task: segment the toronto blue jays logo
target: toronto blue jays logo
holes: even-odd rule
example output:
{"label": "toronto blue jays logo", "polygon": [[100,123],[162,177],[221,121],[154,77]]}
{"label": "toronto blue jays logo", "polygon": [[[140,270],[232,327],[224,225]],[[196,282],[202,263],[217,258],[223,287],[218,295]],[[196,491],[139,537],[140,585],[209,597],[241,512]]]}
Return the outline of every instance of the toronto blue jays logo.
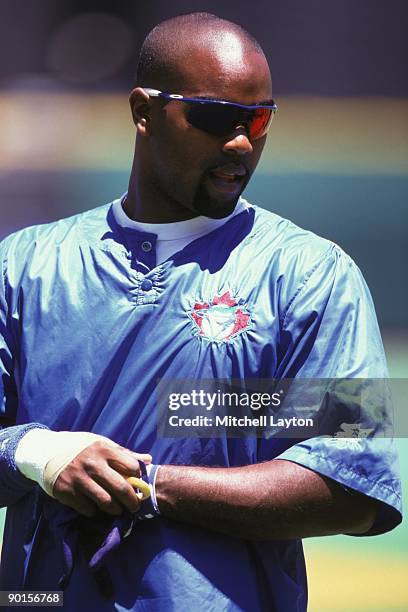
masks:
{"label": "toronto blue jays logo", "polygon": [[193,309],[189,314],[193,321],[197,334],[210,340],[227,341],[241,332],[249,328],[250,315],[246,310],[242,303],[236,301],[231,295],[230,290],[219,296],[215,296],[211,302],[195,303]]}

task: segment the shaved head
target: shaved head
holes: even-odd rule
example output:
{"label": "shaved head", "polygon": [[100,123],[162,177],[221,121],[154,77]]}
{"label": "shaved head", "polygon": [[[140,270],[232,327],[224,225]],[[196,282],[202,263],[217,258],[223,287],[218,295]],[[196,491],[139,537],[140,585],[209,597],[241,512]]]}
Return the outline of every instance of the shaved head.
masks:
{"label": "shaved head", "polygon": [[200,215],[221,219],[231,213],[257,165],[266,140],[266,133],[259,138],[251,137],[247,127],[247,116],[243,115],[227,134],[219,135],[194,124],[189,114],[190,103],[179,99],[158,98],[146,92],[145,87],[188,97],[222,101],[248,106],[269,104],[272,97],[272,82],[267,60],[258,42],[240,26],[208,13],[193,13],[176,17],[158,24],[147,37],[142,47],[137,72],[137,85],[130,94],[132,114],[137,130],[135,157],[128,197],[135,218],[149,222],[169,222],[191,218]]}
{"label": "shaved head", "polygon": [[204,48],[211,50],[214,57],[233,63],[241,60],[247,53],[256,53],[264,56],[262,49],[254,37],[240,26],[209,13],[200,12],[175,17],[158,24],[148,35],[143,44],[140,54],[136,78],[138,86],[147,86],[169,91],[175,91],[185,83],[187,66],[191,69],[194,56]]}

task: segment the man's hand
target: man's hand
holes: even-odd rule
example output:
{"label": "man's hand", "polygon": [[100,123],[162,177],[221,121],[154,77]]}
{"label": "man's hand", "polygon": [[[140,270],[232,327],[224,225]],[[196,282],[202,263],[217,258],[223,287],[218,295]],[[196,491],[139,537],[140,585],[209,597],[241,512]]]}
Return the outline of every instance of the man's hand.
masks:
{"label": "man's hand", "polygon": [[124,508],[135,513],[139,508],[140,502],[133,488],[125,479],[130,476],[140,477],[139,459],[149,464],[153,458],[147,454],[138,454],[112,442],[103,440],[94,442],[78,454],[59,475],[53,487],[53,496],[62,503],[69,506],[85,516],[92,517],[98,509],[110,515],[120,515]]}

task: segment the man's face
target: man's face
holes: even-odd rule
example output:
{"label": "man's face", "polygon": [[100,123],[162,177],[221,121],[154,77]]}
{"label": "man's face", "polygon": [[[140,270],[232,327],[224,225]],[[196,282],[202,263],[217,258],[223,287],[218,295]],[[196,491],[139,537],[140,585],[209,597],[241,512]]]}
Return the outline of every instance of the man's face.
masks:
{"label": "man's face", "polygon": [[[164,197],[179,214],[178,219],[192,217],[191,213],[220,219],[231,213],[255,169],[259,160],[266,140],[266,136],[254,141],[249,140],[245,127],[238,127],[230,134],[223,137],[215,136],[190,125],[187,119],[188,108],[186,103],[171,101],[166,103],[155,98],[152,102],[149,140],[148,144],[150,180],[154,182],[154,190]],[[181,67],[182,83],[178,91],[168,91],[191,97],[200,97],[219,99],[250,105],[270,100],[272,96],[270,73],[264,57],[253,51],[244,53],[237,42],[233,40],[229,48],[197,48],[186,60],[186,65]]]}

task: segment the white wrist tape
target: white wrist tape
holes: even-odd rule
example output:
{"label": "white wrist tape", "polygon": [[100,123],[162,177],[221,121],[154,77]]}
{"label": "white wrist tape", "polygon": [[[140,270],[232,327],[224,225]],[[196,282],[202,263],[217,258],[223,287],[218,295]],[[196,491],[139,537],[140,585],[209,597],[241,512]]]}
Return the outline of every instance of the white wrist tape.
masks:
{"label": "white wrist tape", "polygon": [[[152,504],[154,509],[157,514],[160,514],[157,501],[156,492],[156,480],[158,472],[161,466],[152,464],[146,464],[147,474],[149,478],[149,482],[151,497]],[[152,470],[154,470],[152,476],[151,474]]]}
{"label": "white wrist tape", "polygon": [[32,429],[22,438],[17,447],[15,455],[15,462],[17,467],[23,475],[39,484],[48,495],[53,496],[53,487],[59,475],[80,452],[97,440],[102,440],[116,446],[118,445],[104,436],[88,432],[59,432],[43,429]]}

